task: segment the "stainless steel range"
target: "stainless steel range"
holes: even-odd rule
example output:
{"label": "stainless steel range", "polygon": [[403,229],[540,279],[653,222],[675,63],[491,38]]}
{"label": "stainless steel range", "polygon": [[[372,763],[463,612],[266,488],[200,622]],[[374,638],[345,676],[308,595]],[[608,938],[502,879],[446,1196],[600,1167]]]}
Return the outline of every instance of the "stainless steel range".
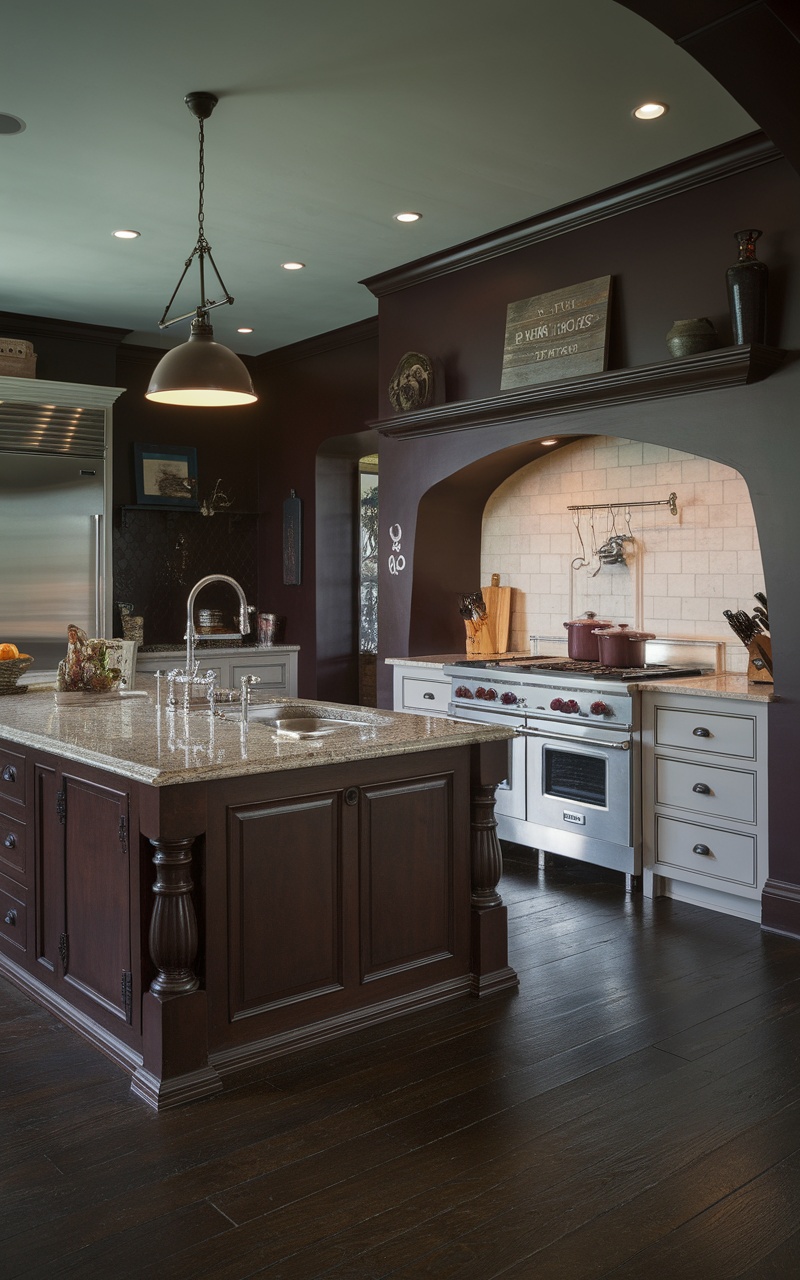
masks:
{"label": "stainless steel range", "polygon": [[463,720],[511,724],[517,729],[511,744],[509,778],[497,788],[496,811],[499,837],[540,850],[577,858],[636,877],[641,873],[640,752],[640,686],[648,680],[705,674],[714,668],[653,664],[626,670],[560,658],[539,658],[489,661],[464,660],[443,668],[452,681],[448,715]]}

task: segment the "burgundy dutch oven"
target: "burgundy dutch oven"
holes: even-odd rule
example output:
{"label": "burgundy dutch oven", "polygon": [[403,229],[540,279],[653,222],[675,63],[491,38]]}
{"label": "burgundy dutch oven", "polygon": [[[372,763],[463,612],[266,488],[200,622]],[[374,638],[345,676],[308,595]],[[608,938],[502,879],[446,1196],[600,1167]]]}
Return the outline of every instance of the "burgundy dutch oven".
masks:
{"label": "burgundy dutch oven", "polygon": [[654,634],[633,630],[625,623],[620,623],[618,626],[596,631],[595,635],[598,642],[600,662],[605,666],[624,668],[637,668],[645,665],[646,641],[656,638]]}
{"label": "burgundy dutch oven", "polygon": [[584,616],[563,624],[568,634],[568,654],[570,659],[581,661],[599,661],[599,656],[597,635],[598,629],[613,626],[613,622],[600,620],[593,612],[589,611]]}

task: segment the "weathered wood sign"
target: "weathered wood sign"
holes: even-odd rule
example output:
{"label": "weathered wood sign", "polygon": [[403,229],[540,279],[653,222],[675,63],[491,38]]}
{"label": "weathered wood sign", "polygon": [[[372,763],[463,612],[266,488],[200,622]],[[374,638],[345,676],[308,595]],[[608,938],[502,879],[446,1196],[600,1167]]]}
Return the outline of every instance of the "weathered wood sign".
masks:
{"label": "weathered wood sign", "polygon": [[505,390],[605,370],[609,337],[607,324],[611,277],[605,276],[596,279],[512,303],[508,306],[501,389]]}

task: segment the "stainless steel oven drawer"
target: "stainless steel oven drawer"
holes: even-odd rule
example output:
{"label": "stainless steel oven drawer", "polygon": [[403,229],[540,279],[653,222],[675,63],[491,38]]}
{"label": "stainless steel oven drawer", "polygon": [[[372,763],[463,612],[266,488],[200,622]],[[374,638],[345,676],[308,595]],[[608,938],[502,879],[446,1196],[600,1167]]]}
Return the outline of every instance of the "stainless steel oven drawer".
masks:
{"label": "stainless steel oven drawer", "polygon": [[659,756],[656,760],[656,804],[693,810],[700,815],[726,818],[751,823],[756,822],[756,776],[753,772],[709,765],[699,760],[686,762]]}
{"label": "stainless steel oven drawer", "polygon": [[657,815],[656,820],[655,870],[662,875],[670,875],[672,871],[690,871],[709,880],[756,888],[756,837],[752,835],[723,830],[676,818]]}

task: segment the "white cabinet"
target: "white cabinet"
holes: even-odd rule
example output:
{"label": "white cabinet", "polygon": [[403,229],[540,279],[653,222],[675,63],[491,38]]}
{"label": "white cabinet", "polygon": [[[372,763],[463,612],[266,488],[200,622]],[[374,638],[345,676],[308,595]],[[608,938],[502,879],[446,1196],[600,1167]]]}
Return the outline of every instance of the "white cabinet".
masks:
{"label": "white cabinet", "polygon": [[446,716],[450,695],[451,683],[449,677],[443,676],[442,667],[413,664],[395,663],[393,675],[393,710],[436,716]]}
{"label": "white cabinet", "polygon": [[761,917],[761,894],[768,867],[767,826],[767,705],[755,701],[723,699],[646,690],[642,694],[642,780],[644,827],[644,891],[647,896],[666,895],[758,921]]}
{"label": "white cabinet", "polygon": [[[198,649],[196,653],[202,674],[209,670],[216,672],[220,688],[239,689],[242,676],[251,674],[259,677],[258,694],[297,696],[297,676],[298,646],[274,646],[269,648],[234,647],[214,649]],[[140,654],[137,659],[136,673],[152,674],[159,670],[167,672],[175,667],[183,667],[185,663],[185,649]]]}

